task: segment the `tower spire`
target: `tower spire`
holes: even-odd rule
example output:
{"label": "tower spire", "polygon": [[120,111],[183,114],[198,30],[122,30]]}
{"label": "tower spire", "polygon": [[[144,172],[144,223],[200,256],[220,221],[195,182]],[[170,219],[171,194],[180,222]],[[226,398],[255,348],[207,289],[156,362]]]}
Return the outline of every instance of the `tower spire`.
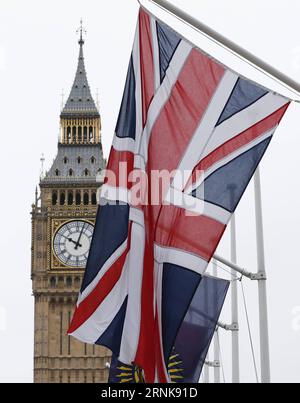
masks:
{"label": "tower spire", "polygon": [[85,66],[85,62],[83,50],[84,40],[84,35],[86,32],[81,18],[80,25],[76,32],[79,36],[79,54],[77,68],[74,81],[68,98],[62,109],[60,117],[61,119],[61,124],[60,143],[63,144],[73,145],[84,144],[100,144],[101,140],[101,120],[99,111],[92,96],[87,77]]}
{"label": "tower spire", "polygon": [[81,18],[80,26],[75,33],[79,34],[79,40],[78,42],[80,46],[77,69],[75,77],[71,91],[66,103],[62,111],[61,117],[68,117],[72,118],[85,116],[86,117],[99,117],[99,113],[91,93],[87,78],[84,60],[83,47],[85,42],[83,37],[86,32]]}

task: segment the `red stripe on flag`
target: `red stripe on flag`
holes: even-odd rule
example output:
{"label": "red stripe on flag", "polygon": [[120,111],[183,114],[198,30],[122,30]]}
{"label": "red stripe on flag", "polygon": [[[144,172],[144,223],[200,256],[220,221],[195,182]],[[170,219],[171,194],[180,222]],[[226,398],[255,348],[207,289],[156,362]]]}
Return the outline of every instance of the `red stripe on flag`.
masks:
{"label": "red stripe on flag", "polygon": [[94,289],[80,304],[76,309],[71,323],[67,334],[72,334],[79,328],[92,316],[99,306],[104,300],[112,290],[118,281],[120,279],[125,261],[130,248],[130,244],[131,224],[129,227],[129,236],[127,248],[125,252],[121,255],[117,261],[113,264]]}
{"label": "red stripe on flag", "polygon": [[106,175],[104,183],[110,186],[115,187],[121,187],[130,189],[132,185],[128,180],[128,175],[133,171],[134,163],[134,154],[128,151],[117,151],[112,146],[111,150],[109,160],[106,171]]}
{"label": "red stripe on flag", "polygon": [[215,220],[204,215],[198,216],[186,216],[186,210],[173,206],[164,206],[161,213],[157,227],[155,242],[160,246],[178,249],[197,255],[209,262],[226,228],[226,226]]}
{"label": "red stripe on flag", "polygon": [[140,65],[141,77],[142,99],[143,125],[145,126],[147,120],[147,116],[149,107],[154,95],[154,68],[153,47],[152,40],[151,23],[150,16],[141,8],[139,16],[139,26],[140,34],[139,38],[140,44]]}
{"label": "red stripe on flag", "polygon": [[233,138],[229,140],[216,149],[210,154],[202,160],[196,169],[205,171],[214,164],[247,144],[253,141],[260,136],[274,128],[279,124],[287,109],[290,104],[286,104],[278,110],[247,130]]}
{"label": "red stripe on flag", "polygon": [[144,257],[143,277],[142,284],[141,318],[141,324],[138,347],[136,356],[134,360],[136,364],[144,369],[145,377],[147,383],[154,383],[155,377],[155,352],[152,350],[155,343],[155,328],[154,305],[154,266],[153,243],[146,239]]}

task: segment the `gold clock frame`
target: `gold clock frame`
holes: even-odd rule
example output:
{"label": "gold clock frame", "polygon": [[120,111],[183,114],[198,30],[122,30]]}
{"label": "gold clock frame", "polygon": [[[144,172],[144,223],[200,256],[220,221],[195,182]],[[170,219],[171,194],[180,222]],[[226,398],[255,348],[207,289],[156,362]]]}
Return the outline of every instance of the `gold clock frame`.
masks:
{"label": "gold clock frame", "polygon": [[72,222],[77,221],[82,221],[88,223],[94,227],[95,225],[95,220],[85,217],[73,217],[72,219],[60,218],[52,218],[50,225],[50,237],[49,241],[51,244],[51,248],[48,249],[51,250],[50,263],[50,271],[66,271],[81,272],[85,270],[85,268],[79,268],[63,264],[56,256],[54,249],[53,243],[56,235],[60,228],[65,225]]}

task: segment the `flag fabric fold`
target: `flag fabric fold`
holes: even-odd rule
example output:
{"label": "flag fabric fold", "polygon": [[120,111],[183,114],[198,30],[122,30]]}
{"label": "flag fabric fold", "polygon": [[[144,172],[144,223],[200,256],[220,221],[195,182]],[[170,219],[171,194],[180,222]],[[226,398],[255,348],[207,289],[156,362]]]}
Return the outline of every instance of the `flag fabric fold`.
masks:
{"label": "flag fabric fold", "polygon": [[[289,105],[289,100],[239,76],[196,48],[170,28],[143,9],[139,13],[138,23],[116,130],[111,151],[88,262],[75,313],[68,333],[86,343],[103,345],[110,348],[119,361],[128,365],[134,364],[143,369],[146,382],[171,382],[168,361],[185,317],[208,265],[237,206]],[[168,184],[157,194],[151,189],[159,173],[172,173]],[[147,190],[139,201],[136,185],[145,174],[148,180]]]}
{"label": "flag fabric fold", "polygon": [[204,276],[193,298],[187,313],[176,337],[174,349],[179,356],[182,362],[184,379],[183,382],[188,383],[198,383],[208,352],[211,342],[213,338],[230,284],[227,280]]}
{"label": "flag fabric fold", "polygon": [[[177,334],[175,342],[167,361],[167,369],[171,383],[198,383],[212,339],[214,335],[228,290],[230,282],[222,279],[204,276],[198,287],[183,321]],[[110,383],[144,383],[143,373],[140,367],[123,364],[115,357],[113,357],[111,362],[109,380]]]}

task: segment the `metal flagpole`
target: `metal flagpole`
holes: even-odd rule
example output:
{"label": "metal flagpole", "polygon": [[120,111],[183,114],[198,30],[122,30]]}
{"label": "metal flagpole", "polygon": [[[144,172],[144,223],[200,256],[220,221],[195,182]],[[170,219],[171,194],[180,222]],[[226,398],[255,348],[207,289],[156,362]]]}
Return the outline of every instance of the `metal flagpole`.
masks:
{"label": "metal flagpole", "polygon": [[[198,31],[212,41],[226,49],[237,57],[277,82],[299,97],[300,97],[300,84],[283,73],[243,48],[217,32],[166,0],[147,0],[156,5],[174,16]],[[300,102],[300,99],[294,99],[295,102]],[[142,0],[138,1],[142,4]]]}
{"label": "metal flagpole", "polygon": [[214,383],[218,384],[221,383],[221,374],[220,370],[221,370],[220,356],[219,351],[218,334],[219,333],[215,332],[214,339]]}
{"label": "metal flagpole", "polygon": [[[214,370],[214,383],[220,383],[221,376],[220,375],[220,354],[219,349],[218,336],[217,332],[215,332],[214,339],[214,365],[215,363]],[[218,274],[217,269],[217,264],[215,260],[213,260],[213,276],[217,278]]]}
{"label": "metal flagpole", "polygon": [[209,354],[207,354],[206,361],[204,365],[205,365],[204,368],[204,383],[209,383],[210,379],[209,374],[210,376],[209,372],[209,368],[210,369],[208,364],[209,360]]}
{"label": "metal flagpole", "polygon": [[260,169],[258,168],[254,176],[255,196],[256,225],[257,247],[258,277],[259,310],[260,320],[260,344],[261,366],[261,379],[262,383],[270,383],[270,364],[269,341],[268,318],[267,300],[266,275],[265,261],[264,240],[262,209],[261,188],[260,173]]}
{"label": "metal flagpole", "polygon": [[[239,351],[239,342],[238,307],[238,287],[237,281],[232,281],[231,288],[231,301],[232,321],[232,325],[236,330],[232,331],[232,383],[240,383],[240,374]],[[236,226],[235,215],[233,214],[231,221],[231,260],[235,265],[237,262],[236,237]],[[232,275],[235,280],[236,274],[232,268]]]}
{"label": "metal flagpole", "polygon": [[[210,363],[209,359],[210,359],[209,351],[208,351],[205,362],[204,375],[204,383],[209,383],[210,381]],[[206,286],[205,298],[206,304],[207,305],[209,299],[208,296],[208,290]],[[207,309],[208,311],[208,306]]]}

